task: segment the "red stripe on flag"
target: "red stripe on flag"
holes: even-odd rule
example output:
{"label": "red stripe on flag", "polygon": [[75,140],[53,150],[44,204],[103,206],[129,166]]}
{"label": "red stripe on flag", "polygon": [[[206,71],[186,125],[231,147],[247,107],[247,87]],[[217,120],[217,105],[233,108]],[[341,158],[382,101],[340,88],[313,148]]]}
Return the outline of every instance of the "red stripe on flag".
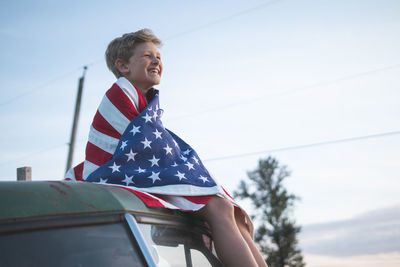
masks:
{"label": "red stripe on flag", "polygon": [[98,131],[106,135],[119,139],[121,138],[121,134],[109,123],[105,120],[103,116],[100,114],[98,110],[97,111],[93,120],[92,126]]}
{"label": "red stripe on flag", "polygon": [[132,102],[119,86],[115,83],[106,93],[106,95],[109,100],[127,119],[131,120],[137,116],[139,114]]}
{"label": "red stripe on flag", "polygon": [[82,174],[83,172],[84,162],[81,163],[73,168],[74,173],[75,177],[76,180],[79,181],[83,181]]}
{"label": "red stripe on flag", "polygon": [[227,195],[228,196],[233,200],[234,200],[232,196],[222,187],[223,190]]}
{"label": "red stripe on flag", "polygon": [[86,151],[86,160],[87,160],[99,166],[103,165],[104,164],[112,157],[112,154],[109,153],[96,146],[89,142],[87,142]]}
{"label": "red stripe on flag", "polygon": [[135,89],[137,92],[139,100],[138,103],[139,101],[139,109],[141,113],[146,107],[147,105],[147,103],[146,99],[142,92],[135,87]]}
{"label": "red stripe on flag", "polygon": [[187,200],[196,204],[207,204],[208,200],[209,201],[211,197],[210,195],[206,195],[204,196],[183,196],[183,198],[187,199]]}
{"label": "red stripe on flag", "polygon": [[121,187],[117,186],[120,188],[126,189],[141,199],[146,206],[151,207],[165,207],[160,201],[154,198],[149,195],[135,190],[125,187]]}

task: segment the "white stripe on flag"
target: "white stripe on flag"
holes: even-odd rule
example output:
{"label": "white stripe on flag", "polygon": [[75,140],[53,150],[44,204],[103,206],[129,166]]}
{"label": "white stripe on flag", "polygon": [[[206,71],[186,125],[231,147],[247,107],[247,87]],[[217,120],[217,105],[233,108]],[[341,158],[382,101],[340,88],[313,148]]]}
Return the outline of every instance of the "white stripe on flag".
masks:
{"label": "white stripe on flag", "polygon": [[98,168],[99,168],[99,166],[86,160],[85,159],[84,164],[82,177],[85,181],[89,175]]}
{"label": "white stripe on flag", "polygon": [[195,211],[200,209],[206,205],[202,204],[197,204],[186,199],[186,198],[178,196],[169,196],[165,195],[163,196],[166,201],[184,210],[191,210]]}
{"label": "white stripe on flag", "polygon": [[122,135],[126,128],[130,122],[110,101],[105,94],[98,110],[99,112],[107,122],[111,125]]}
{"label": "white stripe on flag", "polygon": [[124,77],[120,77],[116,82],[116,83],[128,97],[131,101],[133,105],[139,113],[139,98],[136,90],[128,80]]}
{"label": "white stripe on flag", "polygon": [[119,141],[119,139],[114,138],[110,136],[104,134],[98,131],[92,126],[91,126],[89,134],[88,142],[89,142],[107,152],[113,155],[115,151]]}
{"label": "white stripe on flag", "polygon": [[152,198],[157,200],[165,207],[171,209],[178,209],[180,208],[168,202],[166,202],[166,201],[151,194],[144,192],[140,192],[147,195]]}
{"label": "white stripe on flag", "polygon": [[[164,200],[146,192],[140,191],[142,190],[137,190],[133,189],[134,190],[146,195],[149,197],[158,201],[166,208],[173,209],[179,209],[179,207],[175,206],[170,203],[169,203]],[[118,187],[126,189],[132,189],[130,186],[125,186],[116,184],[112,184],[102,183],[101,184],[102,185],[116,187]],[[100,184],[100,183],[96,183],[96,184]]]}
{"label": "white stripe on flag", "polygon": [[216,186],[210,187],[200,187],[192,185],[184,184],[172,184],[174,185],[155,186],[144,188],[130,186],[128,187],[138,191],[151,193],[163,195],[167,195],[190,196],[199,196],[219,194],[225,194],[220,191],[220,187]]}
{"label": "white stripe on flag", "polygon": [[74,170],[74,168],[70,168],[72,169],[69,169],[67,173],[65,174],[64,179],[68,178],[72,180],[72,181],[76,181]]}

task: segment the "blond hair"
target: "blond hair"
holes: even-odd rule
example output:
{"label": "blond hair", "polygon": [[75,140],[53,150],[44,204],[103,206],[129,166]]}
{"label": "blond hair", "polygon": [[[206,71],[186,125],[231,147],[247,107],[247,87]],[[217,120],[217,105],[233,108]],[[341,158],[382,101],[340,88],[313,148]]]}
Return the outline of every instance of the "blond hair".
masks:
{"label": "blond hair", "polygon": [[147,42],[151,42],[158,46],[162,44],[161,40],[156,37],[150,29],[145,28],[135,32],[123,34],[121,37],[116,38],[110,42],[105,53],[105,55],[107,66],[114,75],[118,78],[122,76],[122,75],[115,65],[115,60],[120,59],[124,61],[124,62],[128,62],[130,58],[133,54],[135,48],[138,44]]}

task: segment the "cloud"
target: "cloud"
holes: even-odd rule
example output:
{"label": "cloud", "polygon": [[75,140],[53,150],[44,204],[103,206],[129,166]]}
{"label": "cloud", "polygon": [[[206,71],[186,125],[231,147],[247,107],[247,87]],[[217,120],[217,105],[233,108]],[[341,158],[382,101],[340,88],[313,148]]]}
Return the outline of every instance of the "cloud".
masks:
{"label": "cloud", "polygon": [[300,246],[305,254],[324,255],[338,257],[342,256],[344,257],[373,254],[384,253],[400,252],[400,205],[392,207],[375,210],[348,220],[309,225],[303,227],[299,236]]}

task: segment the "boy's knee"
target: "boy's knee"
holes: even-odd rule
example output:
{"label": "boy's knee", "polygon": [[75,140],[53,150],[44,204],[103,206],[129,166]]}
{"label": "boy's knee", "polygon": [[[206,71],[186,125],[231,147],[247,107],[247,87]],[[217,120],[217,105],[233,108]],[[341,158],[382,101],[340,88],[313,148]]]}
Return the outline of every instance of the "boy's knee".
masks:
{"label": "boy's knee", "polygon": [[234,213],[234,207],[232,203],[227,199],[216,196],[212,196],[210,200],[208,202],[206,206],[206,212],[211,215],[226,216],[233,217]]}
{"label": "boy's knee", "polygon": [[246,218],[244,214],[240,209],[236,207],[234,211],[235,219],[237,225],[242,234],[245,233],[251,234],[250,233],[249,225],[246,222]]}

